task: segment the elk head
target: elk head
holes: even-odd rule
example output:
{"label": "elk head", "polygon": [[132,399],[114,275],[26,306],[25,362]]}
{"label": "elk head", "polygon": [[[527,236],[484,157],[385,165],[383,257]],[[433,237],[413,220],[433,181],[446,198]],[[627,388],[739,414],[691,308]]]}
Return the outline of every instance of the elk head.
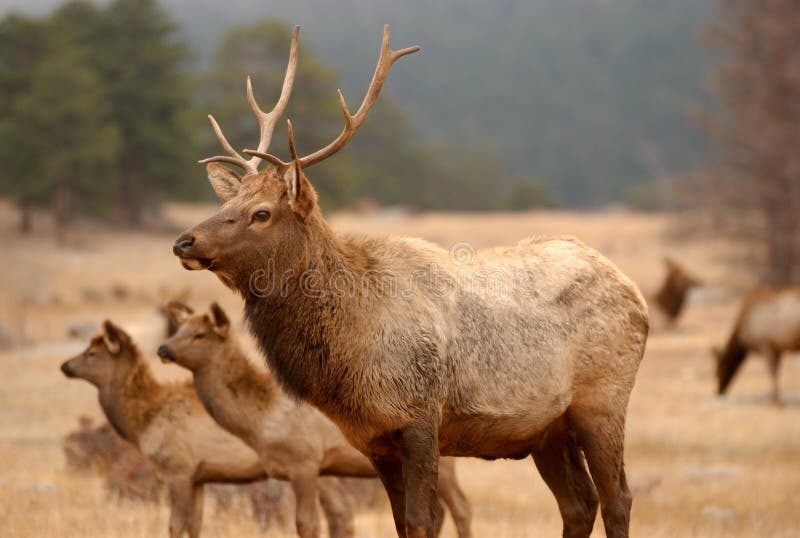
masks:
{"label": "elk head", "polygon": [[217,303],[213,303],[210,308],[210,314],[196,314],[184,317],[181,322],[176,333],[163,342],[157,352],[163,362],[173,362],[192,371],[196,371],[211,363],[219,353],[230,341],[230,321],[226,314]]}
{"label": "elk head", "polygon": [[61,365],[61,370],[66,377],[83,379],[98,387],[108,386],[114,379],[123,379],[135,365],[138,358],[138,353],[130,336],[123,330],[107,319],[103,324],[103,333],[93,338],[86,349],[80,354],[68,360]]}
{"label": "elk head", "polygon": [[[186,269],[195,270],[210,269],[228,286],[241,291],[246,288],[251,274],[271,262],[278,271],[286,270],[305,258],[315,242],[327,229],[318,208],[316,192],[304,173],[305,169],[333,155],[345,146],[363,123],[378,97],[393,64],[399,58],[417,51],[419,46],[393,51],[389,45],[389,25],[384,30],[380,53],[375,73],[363,101],[354,115],[350,113],[340,90],[338,94],[344,118],[344,127],[339,136],[326,146],[300,158],[296,153],[291,122],[287,121],[291,160],[286,162],[267,152],[275,125],[287,106],[295,75],[299,26],[294,29],[288,66],[279,100],[271,112],[264,114],[255,101],[249,76],[246,85],[248,103],[260,126],[260,140],[256,150],[243,150],[251,159],[245,159],[231,147],[213,116],[209,118],[217,138],[227,154],[200,160],[207,165],[209,181],[223,204],[215,215],[184,232],[174,243],[173,251]],[[233,165],[243,170],[240,174],[220,163]],[[262,160],[270,163],[261,172],[257,169]]]}
{"label": "elk head", "polygon": [[702,286],[703,282],[690,273],[681,265],[669,257],[665,257],[663,261],[665,266],[667,269],[667,280],[672,282],[674,288],[682,290],[688,290],[694,287]]}

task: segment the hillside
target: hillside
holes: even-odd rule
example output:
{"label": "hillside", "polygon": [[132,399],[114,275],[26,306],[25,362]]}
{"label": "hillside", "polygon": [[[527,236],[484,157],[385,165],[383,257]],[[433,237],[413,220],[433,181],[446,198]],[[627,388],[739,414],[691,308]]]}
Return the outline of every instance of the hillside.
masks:
{"label": "hillside", "polygon": [[[550,0],[489,2],[453,0],[395,2],[390,0],[288,1],[227,0],[224,10],[214,0],[163,0],[182,25],[199,62],[205,62],[227,26],[272,16],[303,26],[303,40],[344,76],[343,91],[355,103],[369,80],[383,22],[393,24],[393,41],[397,46],[420,43],[424,52],[397,65],[389,89],[403,106],[416,129],[427,139],[446,137],[462,148],[481,147],[495,154],[508,174],[539,178],[550,184],[567,205],[600,205],[619,198],[630,184],[680,172],[694,165],[703,152],[703,143],[685,117],[685,106],[705,101],[703,89],[709,57],[697,37],[711,12],[714,0]],[[39,12],[56,2],[11,0],[6,3]]]}

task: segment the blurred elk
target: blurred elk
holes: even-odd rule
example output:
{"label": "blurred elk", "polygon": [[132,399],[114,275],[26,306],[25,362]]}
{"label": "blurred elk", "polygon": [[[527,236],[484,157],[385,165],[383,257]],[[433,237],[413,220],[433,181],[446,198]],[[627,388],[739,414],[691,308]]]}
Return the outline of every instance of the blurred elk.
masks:
{"label": "blurred elk", "polygon": [[669,325],[674,325],[684,308],[688,295],[692,288],[696,287],[701,285],[701,281],[696,278],[685,270],[680,264],[669,258],[665,258],[664,262],[667,272],[664,280],[660,288],[652,298],[652,302],[666,318]]}
{"label": "blurred elk", "polygon": [[778,376],[780,363],[784,353],[800,351],[800,288],[788,288],[784,289],[764,289],[753,292],[744,299],[731,334],[723,348],[712,348],[715,359],[719,395],[725,394],[742,363],[751,352],[761,353],[767,359],[772,381],[772,400],[777,405],[782,405]]}
{"label": "blurred elk", "polygon": [[[423,240],[406,238],[368,239],[335,235],[321,214],[315,191],[304,171],[340,151],[360,128],[377,99],[394,62],[419,48],[391,50],[386,26],[376,71],[358,110],[352,115],[339,92],[345,127],[329,145],[302,157],[297,154],[289,122],[289,162],[267,153],[274,127],[287,105],[296,67],[296,30],[280,99],[269,114],[258,108],[248,79],[247,98],[261,129],[257,150],[245,150],[248,160],[233,149],[212,117],[211,124],[227,155],[205,159],[210,182],[223,204],[217,213],[179,236],[172,249],[186,269],[208,269],[244,297],[246,319],[279,382],[289,393],[318,407],[340,427],[348,441],[373,462],[388,494],[400,537],[432,537],[443,515],[436,496],[440,455],[522,459],[530,455],[558,502],[566,536],[589,536],[594,523],[599,500],[608,537],[628,536],[631,499],[623,466],[624,429],[628,402],[648,334],[647,306],[636,285],[603,256],[576,240],[532,238],[511,247],[472,252],[464,259]],[[508,284],[491,290],[474,285],[488,272]],[[242,169],[242,175],[218,163],[229,163]],[[262,160],[270,164],[259,172]]]}
{"label": "blurred elk", "polygon": [[[318,476],[327,475],[357,477],[377,477],[376,472],[369,460],[349,445],[337,426],[312,406],[294,401],[284,394],[273,377],[259,371],[249,363],[232,332],[228,317],[216,303],[212,304],[210,314],[191,314],[192,309],[185,304],[173,302],[169,306],[171,318],[179,330],[159,347],[158,354],[166,362],[174,362],[192,372],[195,388],[207,411],[225,429],[243,440],[256,451],[268,476],[289,481],[294,489],[296,504],[296,525],[299,536],[318,538],[316,506]],[[459,486],[455,474],[455,462],[451,457],[440,461],[439,495],[451,511],[460,538],[470,538],[470,505]]]}
{"label": "blurred elk", "polygon": [[[83,352],[63,363],[60,370],[68,377],[83,379],[98,387],[100,404],[109,422],[120,436],[134,444],[151,463],[169,490],[171,508],[169,532],[171,538],[178,538],[186,533],[193,538],[199,536],[202,524],[204,483],[246,483],[266,478],[257,455],[243,442],[217,425],[204,409],[191,384],[160,384],[155,380],[129,335],[109,321],[105,321],[102,335],[95,336]],[[342,516],[333,509],[329,512],[325,511],[335,527]],[[320,484],[321,493],[328,485]]]}

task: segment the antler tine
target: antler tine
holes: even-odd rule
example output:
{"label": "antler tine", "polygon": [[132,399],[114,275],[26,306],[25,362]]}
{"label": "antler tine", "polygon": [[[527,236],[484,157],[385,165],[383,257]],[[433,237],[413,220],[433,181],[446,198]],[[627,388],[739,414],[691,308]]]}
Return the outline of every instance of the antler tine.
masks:
{"label": "antler tine", "polygon": [[287,119],[287,124],[288,142],[290,154],[293,161],[297,161],[297,156],[296,149],[294,141],[293,130],[291,120]]}
{"label": "antler tine", "polygon": [[[378,97],[394,62],[402,57],[420,50],[420,46],[414,46],[395,51],[391,50],[389,41],[390,31],[389,25],[385,25],[382,40],[380,54],[374,75],[363,100],[355,114],[350,113],[341,90],[337,91],[345,122],[344,128],[338,137],[328,145],[314,152],[299,159],[299,164],[304,168],[311,166],[333,155],[348,143],[362,124]],[[244,153],[258,157],[280,160],[273,156],[257,151],[245,149]],[[285,167],[289,163],[283,163]]]}
{"label": "antler tine", "polygon": [[216,156],[198,161],[204,164],[212,162],[224,162],[238,166],[248,173],[256,173],[262,160],[266,160],[277,166],[284,166],[286,163],[274,156],[264,153],[269,147],[276,123],[287,107],[292,90],[296,71],[297,59],[297,52],[300,27],[295,25],[291,42],[289,59],[280,96],[274,108],[268,113],[263,112],[257,104],[252,87],[251,77],[247,76],[246,89],[248,104],[259,125],[259,134],[258,155],[254,155],[248,160],[235,151],[225,137],[219,125],[210,114],[209,119],[220,143],[229,156]]}

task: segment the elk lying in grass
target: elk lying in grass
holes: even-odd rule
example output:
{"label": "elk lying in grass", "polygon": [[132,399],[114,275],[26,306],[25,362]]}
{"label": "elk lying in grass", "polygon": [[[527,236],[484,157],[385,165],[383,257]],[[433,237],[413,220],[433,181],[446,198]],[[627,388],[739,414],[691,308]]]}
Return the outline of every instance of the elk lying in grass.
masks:
{"label": "elk lying in grass", "polygon": [[653,297],[653,303],[666,318],[668,325],[673,326],[683,311],[688,295],[692,288],[702,285],[700,281],[689,273],[679,264],[670,258],[665,258],[664,262],[667,272],[662,285]]}
{"label": "elk lying in grass", "polygon": [[[162,360],[172,361],[192,371],[195,388],[206,409],[223,428],[239,437],[256,451],[268,476],[290,481],[295,494],[297,531],[300,536],[318,536],[316,506],[318,475],[361,477],[376,477],[376,472],[369,460],[347,443],[340,430],[315,408],[288,398],[281,390],[273,377],[259,371],[249,362],[232,333],[228,316],[215,302],[211,307],[211,314],[186,315],[192,310],[182,303],[171,303],[171,318],[178,331],[160,346],[158,353]],[[439,495],[451,511],[460,538],[470,537],[470,506],[456,480],[454,459],[445,458],[439,464]]]}
{"label": "elk lying in grass", "polygon": [[[261,126],[258,150],[244,150],[253,158],[245,159],[231,147],[212,117],[213,128],[228,155],[206,159],[209,180],[224,204],[216,214],[182,234],[172,247],[185,269],[208,269],[244,297],[246,319],[279,382],[289,393],[318,407],[340,427],[349,442],[372,460],[389,496],[399,536],[431,537],[443,513],[436,498],[439,455],[519,459],[530,455],[556,498],[567,536],[589,536],[600,500],[607,536],[627,536],[631,502],[623,466],[624,429],[628,402],[648,334],[647,305],[636,286],[603,256],[574,239],[527,239],[512,247],[460,252],[455,256],[429,242],[407,238],[370,239],[336,236],[322,216],[315,191],[303,171],[337,152],[352,138],[374,104],[394,61],[419,49],[391,50],[386,26],[376,72],[359,109],[352,115],[339,93],[346,127],[330,145],[303,157],[297,156],[289,123],[290,162],[266,153],[274,127],[286,106],[296,68],[296,31],[279,102],[269,114],[260,111],[248,82],[248,101]],[[218,162],[238,165],[244,172],[243,177]],[[499,285],[484,286],[487,276]],[[262,159],[272,164],[259,172]]]}
{"label": "elk lying in grass", "polygon": [[[103,326],[103,334],[95,337],[82,353],[62,364],[61,369],[66,376],[84,379],[99,388],[99,402],[109,422],[122,437],[137,446],[153,465],[169,489],[171,508],[169,531],[171,538],[182,536],[185,532],[191,537],[199,536],[202,523],[203,501],[203,484],[208,483],[246,483],[266,477],[257,456],[244,442],[217,425],[204,409],[191,384],[160,384],[155,380],[129,335],[107,320]],[[346,527],[346,513],[339,513],[338,490],[334,479],[320,485],[320,496],[333,529]]]}
{"label": "elk lying in grass", "polygon": [[718,384],[717,390],[720,395],[725,393],[742,363],[750,352],[756,352],[764,355],[767,359],[772,380],[772,401],[778,405],[782,404],[778,377],[781,358],[785,352],[800,351],[800,287],[779,290],[763,289],[750,294],[744,300],[731,333],[724,348],[714,348],[712,351],[715,358]]}

